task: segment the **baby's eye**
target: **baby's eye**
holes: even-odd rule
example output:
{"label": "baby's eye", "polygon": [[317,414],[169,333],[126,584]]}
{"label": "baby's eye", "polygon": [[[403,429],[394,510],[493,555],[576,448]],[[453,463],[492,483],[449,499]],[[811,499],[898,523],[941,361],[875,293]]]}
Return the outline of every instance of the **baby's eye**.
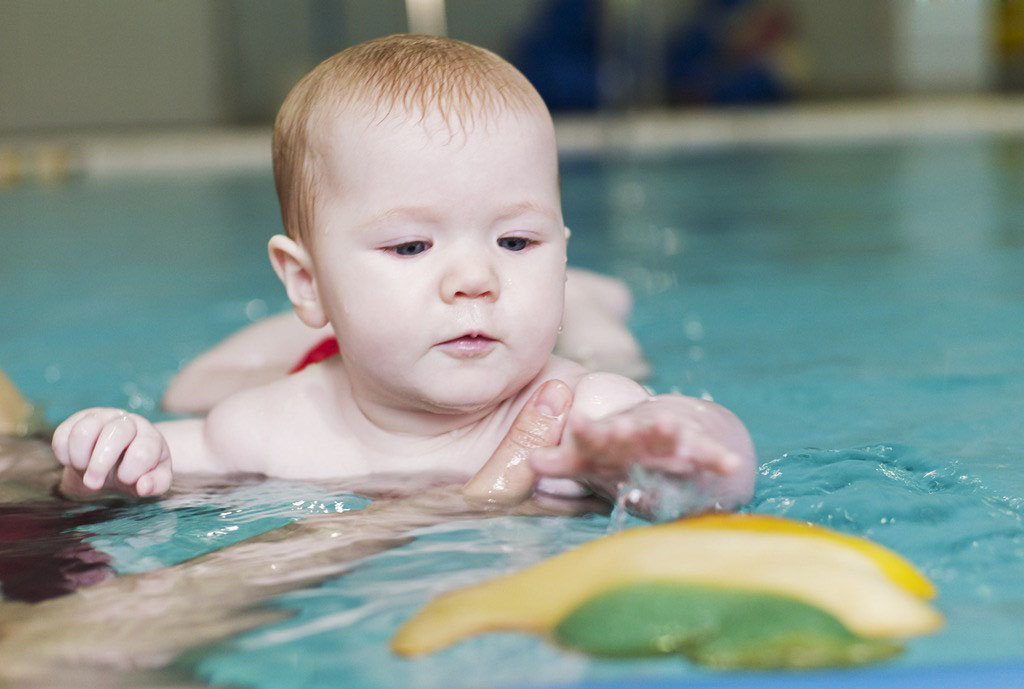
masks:
{"label": "baby's eye", "polygon": [[498,240],[498,247],[512,251],[522,251],[537,241],[522,237],[503,237]]}
{"label": "baby's eye", "polygon": [[386,249],[400,256],[413,256],[423,252],[430,248],[430,244],[425,241],[414,241],[407,242],[390,247]]}

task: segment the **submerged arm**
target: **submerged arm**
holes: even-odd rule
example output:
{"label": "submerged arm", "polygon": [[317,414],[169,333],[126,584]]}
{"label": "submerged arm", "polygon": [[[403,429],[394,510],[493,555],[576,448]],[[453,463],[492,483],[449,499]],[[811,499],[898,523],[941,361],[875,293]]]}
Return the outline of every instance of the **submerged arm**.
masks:
{"label": "submerged arm", "polygon": [[[362,558],[410,542],[416,529],[454,520],[511,514],[552,514],[552,508],[527,501],[536,478],[524,459],[531,449],[559,442],[572,394],[564,383],[549,381],[528,401],[506,437],[479,475],[465,486],[465,496],[457,487],[431,485],[426,478],[409,476],[394,484],[403,486],[408,496],[377,500],[364,510],[312,517],[174,566],[141,574],[118,576],[74,593],[33,605],[0,603],[0,679],[15,679],[44,686],[63,686],[88,676],[108,680],[109,667],[156,668],[190,648],[206,646],[226,637],[277,619],[281,611],[257,608],[259,602],[277,594],[338,576]],[[168,431],[171,446],[195,441],[196,422],[179,422]],[[558,504],[563,513],[577,513],[590,505],[579,502]],[[152,604],[140,604],[140,594],[159,592]],[[560,415],[549,413],[560,399],[566,404]]]}
{"label": "submerged arm", "polygon": [[163,408],[175,413],[204,413],[232,393],[279,378],[287,373],[313,345],[333,333],[330,328],[314,329],[303,324],[294,313],[290,311],[269,317],[236,332],[190,362],[171,381],[161,401]]}

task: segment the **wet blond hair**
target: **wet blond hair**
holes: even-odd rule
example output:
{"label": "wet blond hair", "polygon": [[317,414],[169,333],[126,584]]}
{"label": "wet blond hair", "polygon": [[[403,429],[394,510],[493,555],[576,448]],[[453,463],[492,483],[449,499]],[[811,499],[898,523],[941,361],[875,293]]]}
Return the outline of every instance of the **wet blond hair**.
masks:
{"label": "wet blond hair", "polygon": [[420,35],[397,34],[357,44],[320,63],[294,86],[281,106],[275,122],[273,137],[273,170],[284,226],[290,237],[301,242],[309,240],[323,167],[320,152],[323,142],[316,137],[334,117],[346,107],[361,106],[383,118],[396,111],[426,116],[437,112],[450,130],[467,127],[471,121],[504,111],[547,111],[543,101],[528,80],[512,65],[488,50],[454,39]]}

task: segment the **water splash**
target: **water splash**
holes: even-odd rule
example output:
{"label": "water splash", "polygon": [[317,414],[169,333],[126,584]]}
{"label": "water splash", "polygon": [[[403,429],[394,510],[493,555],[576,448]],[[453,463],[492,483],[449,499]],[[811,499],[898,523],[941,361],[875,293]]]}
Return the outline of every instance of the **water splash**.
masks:
{"label": "water splash", "polygon": [[716,499],[702,490],[692,479],[633,464],[630,469],[628,479],[620,485],[608,525],[609,534],[643,522],[636,518],[636,523],[629,522],[633,514],[642,514],[647,520],[657,523],[672,521],[688,515],[703,511],[716,504]]}

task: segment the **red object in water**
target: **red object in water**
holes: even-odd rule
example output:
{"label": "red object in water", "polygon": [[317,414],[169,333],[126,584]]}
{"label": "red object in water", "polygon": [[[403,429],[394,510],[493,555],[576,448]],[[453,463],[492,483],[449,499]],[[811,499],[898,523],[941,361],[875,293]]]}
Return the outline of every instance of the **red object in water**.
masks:
{"label": "red object in water", "polygon": [[37,602],[69,593],[81,587],[91,585],[115,575],[107,554],[95,549],[86,542],[89,532],[76,528],[114,518],[118,513],[117,508],[99,508],[77,513],[72,510],[73,504],[54,500],[0,505],[0,587],[3,599]]}
{"label": "red object in water", "polygon": [[312,347],[304,356],[289,372],[290,374],[300,371],[309,365],[323,361],[340,353],[338,342],[334,336],[330,336],[325,338]]}

